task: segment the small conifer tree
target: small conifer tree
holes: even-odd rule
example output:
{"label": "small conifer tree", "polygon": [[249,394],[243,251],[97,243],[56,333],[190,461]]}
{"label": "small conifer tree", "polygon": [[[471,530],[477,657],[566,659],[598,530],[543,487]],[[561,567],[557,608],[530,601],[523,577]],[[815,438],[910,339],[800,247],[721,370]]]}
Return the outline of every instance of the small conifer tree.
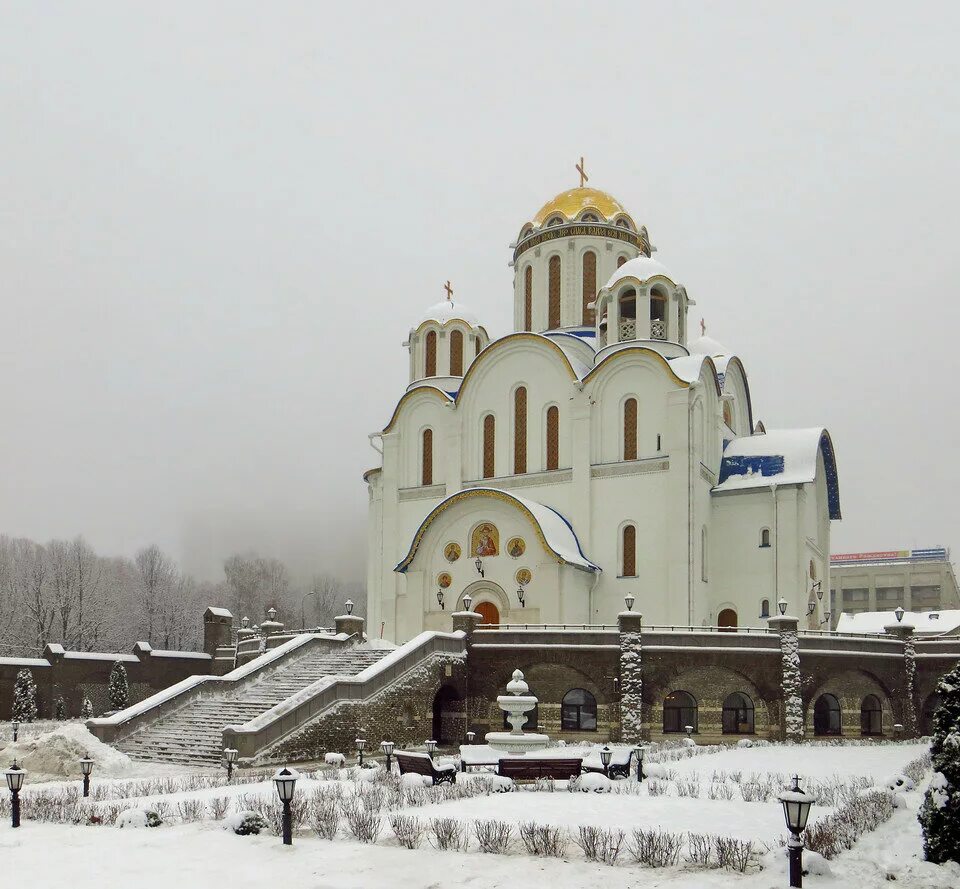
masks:
{"label": "small conifer tree", "polygon": [[84,697],[81,704],[80,713],[81,718],[86,719],[92,718],[93,714],[93,706],[91,701],[86,697]]}
{"label": "small conifer tree", "polygon": [[934,715],[934,731],[931,750],[934,773],[920,809],[918,817],[922,826],[925,856],[928,860],[940,864],[950,861],[960,862],[960,662],[953,669],[942,677],[936,690],[940,697],[940,704]]}
{"label": "small conifer tree", "polygon": [[114,710],[123,710],[128,706],[129,692],[128,682],[126,670],[121,662],[117,660],[114,664],[110,672],[108,693],[111,706]]}
{"label": "small conifer tree", "polygon": [[38,716],[36,684],[29,669],[22,669],[17,673],[14,688],[12,719],[20,722],[33,722]]}
{"label": "small conifer tree", "polygon": [[61,721],[66,718],[66,704],[62,694],[56,698],[55,705],[55,718]]}

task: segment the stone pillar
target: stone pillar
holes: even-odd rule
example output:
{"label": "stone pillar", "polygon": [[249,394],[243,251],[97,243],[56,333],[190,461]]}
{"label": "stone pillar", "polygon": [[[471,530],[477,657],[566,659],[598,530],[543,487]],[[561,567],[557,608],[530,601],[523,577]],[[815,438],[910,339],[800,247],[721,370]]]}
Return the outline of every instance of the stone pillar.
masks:
{"label": "stone pillar", "polygon": [[800,692],[800,668],[798,630],[799,619],[790,615],[769,617],[768,626],[779,635],[782,663],[781,695],[782,701],[782,713],[781,734],[784,741],[801,742],[804,737],[804,725],[802,699]]}
{"label": "stone pillar", "polygon": [[885,625],[884,631],[902,642],[904,647],[904,675],[902,689],[903,711],[902,720],[904,737],[919,737],[919,730],[917,712],[915,646],[914,625],[898,623]]}
{"label": "stone pillar", "polygon": [[363,618],[355,615],[341,615],[335,617],[335,628],[337,634],[357,635],[359,641],[363,642],[363,634],[365,622]]}
{"label": "stone pillar", "polygon": [[625,743],[637,743],[642,740],[642,613],[626,611],[618,614],[619,639],[620,643],[619,672],[621,725],[621,741]]}
{"label": "stone pillar", "polygon": [[476,628],[482,621],[481,615],[472,611],[459,611],[451,613],[452,632],[462,631],[465,635],[464,642],[467,653],[467,659],[463,673],[464,695],[464,713],[465,719],[464,734],[480,721],[479,705],[472,700],[470,692],[470,652],[473,634]]}
{"label": "stone pillar", "polygon": [[204,635],[204,652],[214,657],[218,648],[232,645],[232,629],[233,615],[226,608],[212,607],[206,607],[203,617]]}

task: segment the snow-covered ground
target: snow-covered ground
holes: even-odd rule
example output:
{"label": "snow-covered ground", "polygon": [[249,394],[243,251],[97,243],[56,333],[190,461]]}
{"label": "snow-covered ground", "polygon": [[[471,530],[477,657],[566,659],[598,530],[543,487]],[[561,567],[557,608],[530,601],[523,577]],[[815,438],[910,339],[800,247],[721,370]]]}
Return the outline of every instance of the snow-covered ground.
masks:
{"label": "snow-covered ground", "polygon": [[[515,826],[508,854],[481,854],[473,836],[466,852],[440,852],[425,841],[416,851],[399,848],[390,828],[388,812],[377,843],[368,846],[347,838],[343,826],[336,841],[321,840],[308,827],[298,831],[293,848],[285,848],[273,834],[240,837],[213,820],[138,830],[25,822],[18,831],[0,824],[0,860],[28,871],[31,885],[65,884],[77,889],[120,886],[129,881],[148,889],[179,883],[200,889],[228,884],[237,889],[283,880],[297,886],[345,889],[398,884],[410,889],[479,889],[529,883],[563,889],[621,886],[681,889],[741,886],[745,889],[766,889],[786,885],[786,864],[776,840],[784,833],[781,807],[775,802],[678,797],[671,778],[659,779],[671,786],[664,795],[651,796],[633,780],[616,782],[612,794],[523,789],[411,807],[404,812],[425,822],[434,817],[450,817],[466,823],[493,818]],[[762,857],[763,868],[743,875],[726,870],[698,870],[688,863],[665,869],[640,867],[625,853],[614,867],[588,862],[572,842],[563,861],[526,856],[515,825],[532,820],[568,827],[574,835],[579,825],[625,829],[659,827],[672,832],[703,832],[753,840],[773,850]],[[695,772],[706,787],[720,773],[764,776],[798,773],[815,781],[862,776],[881,781],[924,752],[920,744],[860,746],[775,746],[712,752],[660,764],[685,781]],[[960,885],[960,865],[936,866],[923,861],[916,811],[923,788],[905,794],[905,807],[829,865],[833,874],[805,876],[805,885],[813,887],[887,886],[891,880],[911,889],[954,889]],[[130,798],[119,805],[146,808],[161,800],[167,803],[168,820],[176,823],[179,801],[231,798],[236,807],[240,794],[275,799],[271,781]],[[303,797],[334,782],[304,776],[297,786]],[[138,784],[109,778],[116,791],[134,790]],[[350,794],[355,784],[346,777],[338,783]],[[32,790],[40,794],[56,785],[46,784]],[[826,814],[830,807],[820,805],[813,814]],[[459,776],[460,781],[483,780],[473,776]],[[118,799],[108,801],[115,813]]]}

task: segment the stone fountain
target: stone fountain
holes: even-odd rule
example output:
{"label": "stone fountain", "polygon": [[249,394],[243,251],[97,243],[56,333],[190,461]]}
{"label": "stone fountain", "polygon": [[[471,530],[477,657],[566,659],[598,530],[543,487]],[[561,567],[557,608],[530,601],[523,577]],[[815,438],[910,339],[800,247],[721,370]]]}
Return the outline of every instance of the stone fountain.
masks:
{"label": "stone fountain", "polygon": [[513,672],[511,681],[507,684],[506,689],[509,694],[497,696],[497,704],[507,715],[507,720],[512,727],[510,732],[490,732],[485,735],[486,742],[493,748],[511,753],[521,753],[546,747],[550,738],[544,734],[523,732],[522,727],[527,719],[526,713],[534,708],[539,700],[536,696],[529,694],[529,686],[524,680],[523,673],[518,669]]}

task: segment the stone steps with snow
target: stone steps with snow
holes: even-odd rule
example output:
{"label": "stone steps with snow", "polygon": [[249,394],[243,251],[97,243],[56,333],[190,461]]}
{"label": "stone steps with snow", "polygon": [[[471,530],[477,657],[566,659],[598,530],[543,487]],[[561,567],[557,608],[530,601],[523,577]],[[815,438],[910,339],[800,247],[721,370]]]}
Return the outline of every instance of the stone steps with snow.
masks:
{"label": "stone steps with snow", "polygon": [[380,660],[387,651],[350,648],[333,652],[318,652],[301,657],[285,666],[281,665],[268,675],[239,690],[210,691],[119,741],[116,747],[134,759],[175,764],[219,764],[222,758],[222,731],[225,726],[242,724],[271,709],[320,679],[331,676],[353,676]]}

